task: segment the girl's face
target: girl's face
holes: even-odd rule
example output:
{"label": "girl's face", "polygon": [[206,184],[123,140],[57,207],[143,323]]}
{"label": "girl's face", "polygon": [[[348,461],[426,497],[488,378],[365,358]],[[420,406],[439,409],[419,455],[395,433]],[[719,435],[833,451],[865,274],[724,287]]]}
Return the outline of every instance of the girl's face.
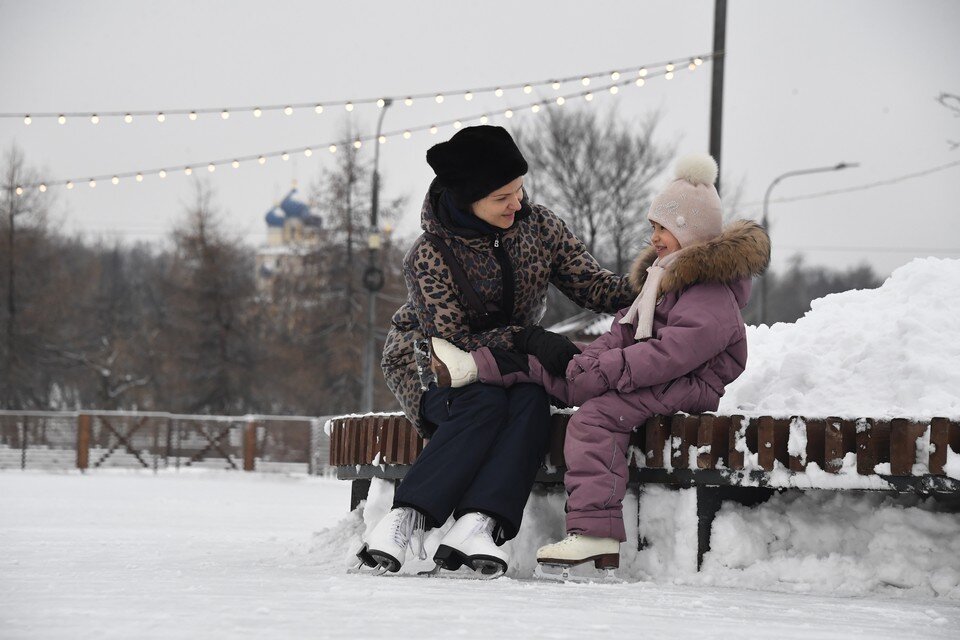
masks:
{"label": "girl's face", "polygon": [[521,209],[523,180],[522,176],[494,191],[482,199],[472,203],[471,208],[475,215],[482,220],[498,228],[507,229],[513,224],[516,212]]}
{"label": "girl's face", "polygon": [[680,249],[680,244],[671,232],[658,223],[650,221],[653,228],[653,233],[651,237],[651,243],[656,249],[658,258],[662,258]]}

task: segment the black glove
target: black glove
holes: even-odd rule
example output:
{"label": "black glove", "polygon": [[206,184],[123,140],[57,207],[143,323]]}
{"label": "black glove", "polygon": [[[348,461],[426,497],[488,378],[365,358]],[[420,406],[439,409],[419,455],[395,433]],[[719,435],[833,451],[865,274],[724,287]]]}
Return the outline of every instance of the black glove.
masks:
{"label": "black glove", "polygon": [[538,325],[533,325],[524,328],[514,336],[514,346],[516,350],[535,356],[550,374],[560,377],[564,376],[568,364],[574,356],[580,353],[580,349],[565,336],[544,329]]}

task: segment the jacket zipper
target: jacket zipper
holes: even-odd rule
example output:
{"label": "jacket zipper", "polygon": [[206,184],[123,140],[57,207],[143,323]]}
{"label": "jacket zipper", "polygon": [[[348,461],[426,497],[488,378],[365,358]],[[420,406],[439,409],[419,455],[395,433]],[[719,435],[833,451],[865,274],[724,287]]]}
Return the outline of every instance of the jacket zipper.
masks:
{"label": "jacket zipper", "polygon": [[512,264],[501,242],[501,235],[496,233],[492,244],[495,256],[501,268],[502,288],[502,309],[504,321],[509,323],[513,317],[514,307],[514,272]]}

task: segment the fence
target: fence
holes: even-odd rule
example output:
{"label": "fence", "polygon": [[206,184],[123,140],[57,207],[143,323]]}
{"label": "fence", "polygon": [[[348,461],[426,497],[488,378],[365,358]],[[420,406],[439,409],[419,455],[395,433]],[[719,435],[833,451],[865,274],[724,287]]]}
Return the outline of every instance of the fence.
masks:
{"label": "fence", "polygon": [[67,412],[16,411],[0,410],[0,469],[44,469],[48,470],[120,468],[167,469],[212,468],[250,471],[321,474],[328,467],[329,439],[323,430],[326,417],[261,415],[229,416],[207,415],[183,415],[158,412],[91,411]]}

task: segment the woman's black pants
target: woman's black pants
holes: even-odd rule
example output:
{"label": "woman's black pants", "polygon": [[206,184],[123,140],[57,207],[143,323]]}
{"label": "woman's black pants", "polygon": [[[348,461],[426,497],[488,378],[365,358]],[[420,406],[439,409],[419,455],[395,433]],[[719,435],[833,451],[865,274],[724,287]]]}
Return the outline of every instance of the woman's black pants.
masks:
{"label": "woman's black pants", "polygon": [[460,388],[432,388],[425,392],[421,404],[421,416],[437,428],[395,492],[394,506],[411,506],[422,512],[433,527],[442,525],[452,513],[456,517],[470,511],[478,511],[494,517],[498,524],[495,538],[499,544],[516,536],[521,523],[523,510],[548,444],[550,417],[548,397],[541,386],[530,384],[519,384],[507,389],[476,383]]}

